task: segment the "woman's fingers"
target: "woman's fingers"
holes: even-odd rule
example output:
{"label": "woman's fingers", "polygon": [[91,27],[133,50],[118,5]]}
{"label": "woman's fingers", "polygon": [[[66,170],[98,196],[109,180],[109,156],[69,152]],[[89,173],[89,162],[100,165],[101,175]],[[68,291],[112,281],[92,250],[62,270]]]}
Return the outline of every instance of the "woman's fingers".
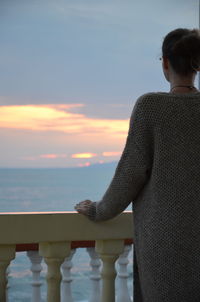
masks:
{"label": "woman's fingers", "polygon": [[91,203],[93,202],[89,200],[85,200],[83,201],[82,201],[76,204],[74,208],[80,213],[83,214],[87,215],[87,213]]}
{"label": "woman's fingers", "polygon": [[85,200],[83,201],[82,201],[76,204],[76,206],[87,206],[91,204],[93,202],[89,200]]}

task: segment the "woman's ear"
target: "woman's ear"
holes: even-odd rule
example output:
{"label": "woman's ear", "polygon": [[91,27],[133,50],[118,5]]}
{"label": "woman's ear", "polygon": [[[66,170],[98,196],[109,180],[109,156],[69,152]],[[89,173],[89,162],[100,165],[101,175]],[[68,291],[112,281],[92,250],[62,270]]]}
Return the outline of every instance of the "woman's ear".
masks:
{"label": "woman's ear", "polygon": [[167,81],[169,81],[169,61],[167,57],[163,56],[162,59],[162,67],[164,75]]}
{"label": "woman's ear", "polygon": [[169,68],[169,61],[167,57],[163,56],[163,62],[162,60],[163,64],[163,68],[166,70],[170,69]]}

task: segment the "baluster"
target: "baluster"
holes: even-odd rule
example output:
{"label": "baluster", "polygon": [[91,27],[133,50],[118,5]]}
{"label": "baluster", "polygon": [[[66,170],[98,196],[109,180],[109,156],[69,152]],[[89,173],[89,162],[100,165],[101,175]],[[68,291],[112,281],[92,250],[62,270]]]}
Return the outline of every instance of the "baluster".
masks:
{"label": "baluster", "polygon": [[62,269],[63,276],[62,281],[62,288],[61,301],[65,302],[65,301],[69,302],[73,302],[73,300],[71,290],[71,283],[73,279],[72,279],[71,275],[72,261],[71,261],[76,251],[76,249],[72,249],[74,250],[71,250],[70,256],[66,258],[61,267]]}
{"label": "baluster", "polygon": [[6,302],[10,301],[9,300],[8,293],[9,287],[10,289],[9,281],[10,267],[10,266],[9,264],[6,270],[6,277],[7,281],[6,290]]}
{"label": "baluster", "polygon": [[127,270],[127,266],[129,262],[128,259],[128,255],[131,249],[131,245],[127,245],[124,247],[124,251],[120,256],[118,260],[119,269],[118,273],[119,281],[119,286],[118,288],[119,290],[117,294],[117,302],[122,302],[120,301],[126,302],[130,302],[132,301],[129,294],[127,283],[129,275]]}
{"label": "baluster", "polygon": [[91,248],[87,248],[87,253],[88,251],[89,255],[91,258],[90,264],[92,269],[90,278],[92,282],[92,290],[91,295],[89,299],[89,302],[100,302],[100,279],[101,281],[100,270],[101,262],[99,258],[99,256],[96,252],[94,247],[89,247]]}
{"label": "baluster", "polygon": [[48,242],[46,243],[40,243],[39,246],[39,254],[44,257],[44,259],[48,269],[46,278],[47,282],[47,302],[60,302],[60,288],[61,276],[60,267],[64,260],[64,259],[70,255],[71,246],[71,242]]}
{"label": "baluster", "polygon": [[7,281],[8,283],[6,271],[8,266],[9,266],[11,260],[15,258],[15,245],[0,245],[0,301],[2,302],[6,302],[7,290]]}
{"label": "baluster", "polygon": [[102,285],[101,302],[115,302],[115,276],[116,278],[115,262],[120,254],[123,252],[124,248],[124,241],[122,240],[97,240],[96,243],[96,250],[103,262],[103,268],[101,273],[102,277]]}
{"label": "baluster", "polygon": [[32,277],[33,281],[31,282],[32,288],[32,297],[31,301],[34,302],[40,302],[41,300],[41,292],[40,288],[42,284],[40,277],[40,275],[42,268],[41,264],[42,258],[39,254],[39,252],[37,251],[28,251],[27,254],[30,260],[32,265],[31,264]]}

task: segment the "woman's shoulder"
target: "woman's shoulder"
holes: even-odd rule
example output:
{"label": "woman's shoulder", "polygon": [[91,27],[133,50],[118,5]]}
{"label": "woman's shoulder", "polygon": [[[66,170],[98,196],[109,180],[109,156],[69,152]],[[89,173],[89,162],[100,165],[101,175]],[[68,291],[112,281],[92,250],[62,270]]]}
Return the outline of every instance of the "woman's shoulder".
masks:
{"label": "woman's shoulder", "polygon": [[158,104],[159,99],[162,99],[162,93],[156,92],[149,92],[144,94],[140,96],[139,96],[135,102],[135,106],[136,108],[140,108],[144,110],[148,108],[153,106],[154,104]]}
{"label": "woman's shoulder", "polygon": [[155,120],[158,122],[160,116],[162,111],[166,111],[171,106],[168,106],[168,101],[166,100],[170,100],[173,96],[170,97],[170,93],[160,92],[148,92],[138,97],[135,103],[133,110],[133,116],[137,115],[139,119],[140,118],[148,120]]}
{"label": "woman's shoulder", "polygon": [[137,102],[139,103],[151,100],[155,100],[156,98],[156,100],[162,98],[170,96],[172,94],[165,92],[147,92],[149,93],[142,94],[142,95],[138,97]]}
{"label": "woman's shoulder", "polygon": [[167,113],[167,112],[170,113],[173,108],[183,106],[183,108],[186,108],[185,104],[191,104],[192,100],[194,104],[195,101],[196,102],[200,103],[200,91],[196,91],[198,92],[190,93],[182,93],[176,94],[169,92],[152,92],[146,93],[138,97],[138,98],[135,103],[133,111],[135,114],[136,112],[138,116],[142,116],[143,120],[146,116],[147,120],[152,118],[158,121],[160,117]]}
{"label": "woman's shoulder", "polygon": [[185,99],[189,99],[193,98],[195,99],[200,97],[200,91],[196,91],[192,93],[176,93],[176,94],[169,92],[164,92],[158,91],[160,92],[152,92],[146,93],[138,97],[137,101],[135,102],[140,103],[147,103],[150,101],[154,101],[158,102],[159,100],[163,101],[163,99],[168,100]]}
{"label": "woman's shoulder", "polygon": [[136,108],[137,107],[144,108],[150,108],[154,106],[155,105],[158,109],[160,105],[162,107],[163,107],[167,106],[168,102],[175,104],[177,104],[176,103],[180,105],[180,101],[186,102],[184,101],[188,99],[191,100],[191,99],[198,100],[199,102],[200,96],[200,91],[196,91],[198,92],[188,93],[176,93],[176,94],[169,92],[149,92],[142,95],[138,97],[135,103]]}

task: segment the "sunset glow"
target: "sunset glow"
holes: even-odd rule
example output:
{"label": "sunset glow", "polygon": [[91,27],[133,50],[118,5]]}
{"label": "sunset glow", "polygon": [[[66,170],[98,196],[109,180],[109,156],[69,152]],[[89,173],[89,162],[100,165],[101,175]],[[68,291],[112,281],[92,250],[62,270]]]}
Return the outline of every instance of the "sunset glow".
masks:
{"label": "sunset glow", "polygon": [[[58,104],[36,105],[22,105],[0,106],[0,132],[5,136],[9,137],[10,144],[18,147],[19,152],[9,153],[5,149],[5,153],[8,158],[8,162],[11,155],[19,165],[34,166],[53,166],[57,167],[74,166],[88,166],[95,163],[107,162],[117,160],[122,153],[118,150],[122,149],[128,131],[129,119],[119,120],[117,119],[93,118],[81,113],[82,108],[86,105],[77,103],[78,104]],[[113,149],[118,151],[103,151]],[[84,162],[84,159],[88,159],[91,161]],[[12,150],[12,148],[7,147],[7,150]]]}
{"label": "sunset glow", "polygon": [[65,154],[43,154],[38,157],[42,158],[51,159],[60,158],[64,158],[68,156]]}
{"label": "sunset glow", "polygon": [[[95,164],[105,164],[118,161],[125,147],[131,114],[135,103],[140,96],[148,92],[169,90],[168,83],[162,75],[162,67],[159,60],[163,37],[173,28],[183,27],[194,28],[198,27],[198,21],[199,1],[155,1],[156,7],[149,1],[110,1],[38,1],[19,1],[0,1],[1,45],[0,62],[1,66],[0,95],[0,141],[1,147],[0,168],[54,168],[83,167]],[[142,25],[138,31],[138,24]]]}
{"label": "sunset glow", "polygon": [[71,158],[72,157],[73,158],[91,158],[97,156],[97,154],[93,153],[75,153],[77,154],[72,154]]}
{"label": "sunset glow", "polygon": [[83,163],[77,164],[77,167],[87,167],[91,165],[91,163],[90,162],[87,162]]}
{"label": "sunset glow", "polygon": [[0,128],[6,128],[36,131],[57,131],[72,134],[77,134],[81,133],[88,134],[92,133],[99,134],[113,135],[118,136],[123,136],[127,133],[128,127],[128,120],[111,120],[107,119],[91,118],[87,117],[83,114],[74,113],[69,111],[70,108],[83,107],[85,104],[61,104],[57,105],[25,105],[11,106],[0,106]]}
{"label": "sunset glow", "polygon": [[106,157],[115,156],[119,156],[123,153],[121,152],[103,152],[102,155]]}

